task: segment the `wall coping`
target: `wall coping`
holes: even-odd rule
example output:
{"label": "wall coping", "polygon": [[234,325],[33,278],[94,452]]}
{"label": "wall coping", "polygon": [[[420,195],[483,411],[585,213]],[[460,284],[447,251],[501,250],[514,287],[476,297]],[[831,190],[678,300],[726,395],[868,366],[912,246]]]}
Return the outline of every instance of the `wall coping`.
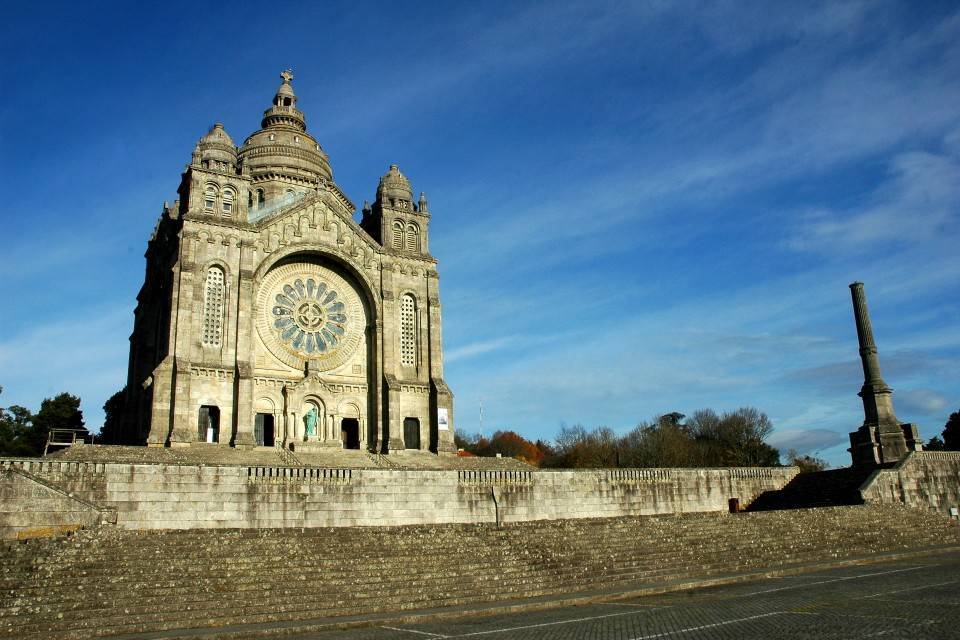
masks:
{"label": "wall coping", "polygon": [[35,465],[91,470],[95,473],[104,473],[107,467],[162,467],[208,469],[234,469],[241,473],[257,470],[254,475],[287,475],[293,470],[325,470],[350,474],[354,472],[377,474],[393,474],[402,473],[455,475],[459,478],[483,476],[491,477],[532,479],[535,475],[572,474],[586,476],[605,476],[612,480],[668,479],[675,475],[684,475],[721,472],[737,478],[772,477],[783,475],[795,475],[800,471],[796,466],[773,467],[651,467],[562,469],[558,468],[544,469],[533,467],[523,470],[487,469],[420,469],[386,468],[351,468],[331,466],[303,465],[213,464],[145,461],[141,462],[117,462],[70,460],[61,460],[45,458],[0,457],[0,469],[21,469]]}

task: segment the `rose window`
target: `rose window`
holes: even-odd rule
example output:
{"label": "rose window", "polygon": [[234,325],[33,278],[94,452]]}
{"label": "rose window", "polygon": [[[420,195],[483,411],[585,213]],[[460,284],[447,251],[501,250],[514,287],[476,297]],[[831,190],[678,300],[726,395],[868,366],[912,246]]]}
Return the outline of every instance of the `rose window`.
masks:
{"label": "rose window", "polygon": [[272,313],[274,317],[273,325],[281,341],[296,351],[306,354],[321,354],[336,349],[345,335],[347,319],[346,308],[337,291],[327,284],[308,277],[298,278],[292,282],[283,285],[282,292],[275,295]]}
{"label": "rose window", "polygon": [[297,370],[302,370],[306,360],[320,371],[333,370],[348,363],[364,342],[369,319],[356,286],[334,271],[321,265],[291,263],[277,267],[266,274],[258,289],[256,319],[257,331],[264,347],[279,361]]}

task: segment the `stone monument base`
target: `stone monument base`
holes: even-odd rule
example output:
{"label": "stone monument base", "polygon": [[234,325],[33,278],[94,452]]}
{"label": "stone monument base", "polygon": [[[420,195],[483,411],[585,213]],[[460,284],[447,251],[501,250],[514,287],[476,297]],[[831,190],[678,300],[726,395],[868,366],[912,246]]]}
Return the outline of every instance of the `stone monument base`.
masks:
{"label": "stone monument base", "polygon": [[922,442],[916,423],[904,423],[899,425],[899,431],[890,430],[886,431],[875,425],[863,425],[857,430],[849,434],[851,446],[849,450],[854,466],[881,466],[891,464],[898,461],[910,451],[923,451]]}
{"label": "stone monument base", "polygon": [[334,449],[342,449],[343,447],[342,443],[338,441],[306,441],[304,442],[294,442],[290,443],[289,447],[291,451],[308,453]]}

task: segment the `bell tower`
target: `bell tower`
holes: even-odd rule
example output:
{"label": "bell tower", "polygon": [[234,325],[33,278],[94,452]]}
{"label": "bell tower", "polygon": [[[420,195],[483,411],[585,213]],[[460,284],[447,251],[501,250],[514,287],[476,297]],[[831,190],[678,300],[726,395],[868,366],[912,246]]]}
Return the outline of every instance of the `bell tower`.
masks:
{"label": "bell tower", "polygon": [[384,247],[394,253],[412,256],[428,256],[428,228],[430,216],[426,196],[422,191],[416,204],[413,200],[413,192],[410,182],[400,171],[397,165],[393,164],[380,180],[376,194],[376,199],[372,207],[365,202],[361,227]]}

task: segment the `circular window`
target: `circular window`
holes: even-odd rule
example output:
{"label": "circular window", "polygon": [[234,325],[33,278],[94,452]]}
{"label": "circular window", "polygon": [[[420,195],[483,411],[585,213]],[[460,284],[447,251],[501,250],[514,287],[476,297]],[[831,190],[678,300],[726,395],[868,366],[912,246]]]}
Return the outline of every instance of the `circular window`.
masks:
{"label": "circular window", "polygon": [[264,344],[271,353],[283,362],[299,369],[306,360],[315,361],[321,370],[328,370],[342,365],[352,356],[363,337],[366,319],[358,294],[350,284],[336,273],[317,265],[290,264],[269,272],[261,285],[258,297],[258,331]]}

